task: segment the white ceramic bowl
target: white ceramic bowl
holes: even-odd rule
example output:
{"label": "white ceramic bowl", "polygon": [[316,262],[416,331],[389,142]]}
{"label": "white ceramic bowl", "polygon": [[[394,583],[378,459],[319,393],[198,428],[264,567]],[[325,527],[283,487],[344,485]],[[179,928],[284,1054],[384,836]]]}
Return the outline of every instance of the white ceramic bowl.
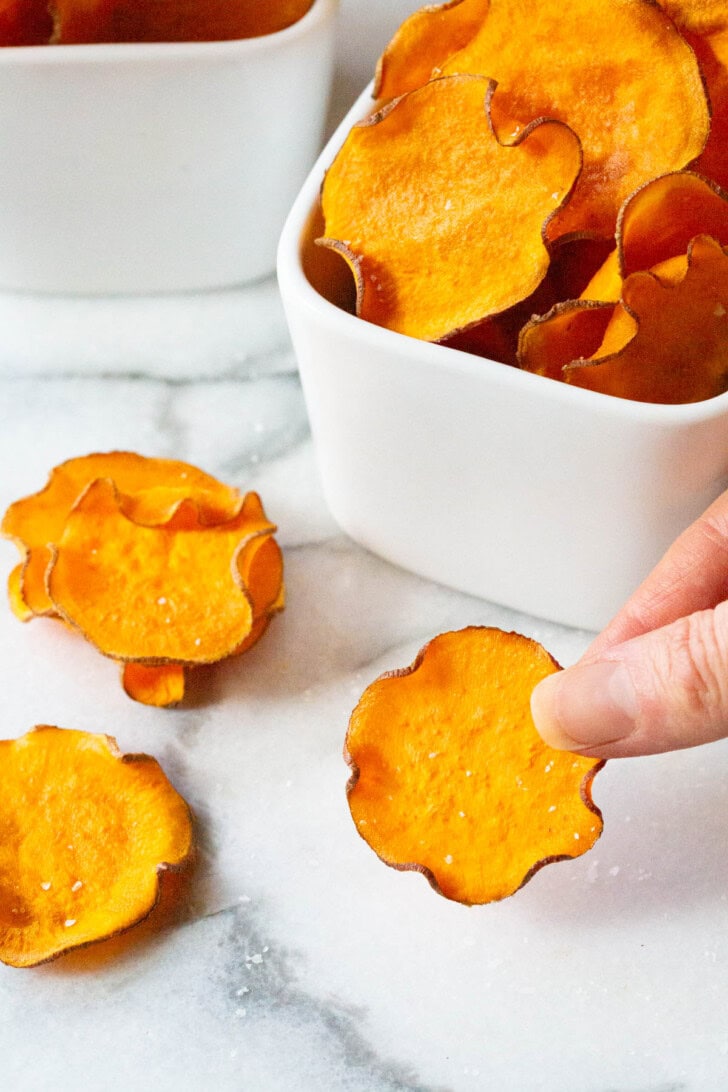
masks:
{"label": "white ceramic bowl", "polygon": [[289,214],[278,249],[279,282],[299,365],[326,496],[334,517],[351,537],[388,560],[436,581],[534,615],[589,629],[601,629],[658,559],[669,544],[728,483],[728,395],[683,407],[643,404],[585,391],[439,345],[417,341],[362,321],[323,297],[336,295],[335,267],[324,266],[321,248],[312,248],[318,193],[324,173],[353,122],[369,111],[372,98],[367,88],[324,151]]}
{"label": "white ceramic bowl", "polygon": [[320,149],[332,72],[336,0],[316,0],[304,18],[280,32],[252,39],[221,42],[18,47],[0,49],[0,289],[56,293],[146,293],[214,288],[249,281],[274,271],[277,241],[288,209]]}

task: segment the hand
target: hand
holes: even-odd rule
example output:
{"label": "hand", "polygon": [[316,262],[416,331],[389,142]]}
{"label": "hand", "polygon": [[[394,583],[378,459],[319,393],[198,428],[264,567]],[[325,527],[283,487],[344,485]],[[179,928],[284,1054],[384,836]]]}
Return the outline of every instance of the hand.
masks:
{"label": "hand", "polygon": [[555,747],[607,758],[641,755],[688,747],[728,736],[728,491],[675,541],[658,565],[589,648],[578,664],[543,680],[533,691],[532,709],[535,725],[546,742]]}

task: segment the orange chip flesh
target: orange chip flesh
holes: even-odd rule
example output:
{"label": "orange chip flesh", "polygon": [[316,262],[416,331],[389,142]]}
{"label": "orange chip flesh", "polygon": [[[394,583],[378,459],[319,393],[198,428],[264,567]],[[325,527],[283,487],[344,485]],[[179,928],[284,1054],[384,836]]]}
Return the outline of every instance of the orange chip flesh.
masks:
{"label": "orange chip flesh", "polygon": [[575,359],[590,357],[599,350],[615,309],[614,304],[580,300],[561,302],[544,315],[533,317],[520,331],[518,347],[518,361],[521,369],[562,381],[564,365]]}
{"label": "orange chip flesh", "polygon": [[270,34],[281,30],[301,19],[313,4],[312,0],[195,0],[112,0],[54,0],[55,28],[53,41],[57,44],[74,44],[124,42],[167,42],[242,39]]}
{"label": "orange chip flesh", "polygon": [[438,341],[526,299],[548,271],[549,257],[544,241],[544,225],[566,199],[580,170],[581,152],[577,137],[560,122],[538,121],[521,132],[512,144],[502,144],[491,126],[492,81],[480,77],[458,76],[434,81],[409,94],[352,129],[324,180],[322,199],[326,236],[322,243],[339,251],[350,265],[357,282],[357,312],[363,319],[424,340]]}
{"label": "orange chip flesh", "polygon": [[47,0],[0,0],[0,46],[23,46],[47,44],[50,40],[53,30],[53,20],[50,13]]}
{"label": "orange chip flesh", "polygon": [[549,748],[537,734],[530,715],[530,695],[537,682],[560,668],[539,644],[520,635],[480,626],[437,636],[425,646],[409,668],[384,675],[367,688],[351,717],[344,752],[353,772],[347,790],[351,813],[358,832],[385,863],[402,870],[418,870],[445,897],[470,905],[492,902],[513,894],[546,864],[579,856],[592,847],[602,831],[602,818],[591,797],[592,780],[604,762]]}
{"label": "orange chip flesh", "polygon": [[413,13],[401,25],[378,61],[373,93],[377,98],[391,99],[423,85],[450,56],[467,45],[482,24],[490,5],[490,0],[451,0],[445,3],[427,6]]}
{"label": "orange chip flesh", "polygon": [[142,663],[123,663],[121,667],[122,686],[128,696],[139,703],[160,708],[176,705],[182,701],[185,691],[185,670],[182,664],[149,665]]}
{"label": "orange chip flesh", "polygon": [[716,396],[728,389],[728,255],[717,241],[699,235],[690,245],[685,275],[674,284],[650,272],[634,273],[624,281],[621,307],[635,317],[636,329],[633,337],[611,354],[598,356],[589,361],[575,360],[564,366],[565,381],[584,388],[638,401],[671,404],[698,402]]}
{"label": "orange chip flesh", "polygon": [[3,785],[0,808],[0,961],[18,968],[39,965],[69,951],[124,932],[148,916],[158,901],[160,873],[168,869],[179,870],[190,862],[193,843],[192,822],[188,806],[167,779],[156,760],[145,754],[122,755],[111,737],[41,725],[19,739],[1,742]]}
{"label": "orange chip flesh", "polygon": [[706,85],[712,108],[711,130],[706,146],[696,164],[696,169],[724,187],[728,187],[728,14],[724,0],[660,0],[660,4],[674,20],[679,30],[696,53]]}
{"label": "orange chip flesh", "polygon": [[211,523],[226,521],[238,510],[241,502],[240,493],[193,466],[177,460],[145,457],[132,452],[114,451],[72,458],[53,469],[43,490],[10,504],[0,525],[0,532],[15,541],[26,559],[20,589],[10,590],[11,602],[19,594],[27,609],[27,617],[52,613],[53,608],[46,591],[46,574],[51,556],[47,545],[58,542],[70,510],[88,485],[97,478],[112,478],[124,499],[122,504],[130,517],[146,523],[165,522],[181,497],[192,497],[198,504],[202,519]]}
{"label": "orange chip flesh", "polygon": [[183,502],[167,524],[151,527],[136,524],[123,513],[113,482],[101,479],[92,483],[69,514],[48,575],[48,594],[59,615],[76,628],[104,654],[116,660],[155,663],[211,663],[232,654],[250,632],[254,616],[251,601],[237,571],[237,558],[247,541],[275,528],[260,516],[260,499],[251,493],[237,516],[226,523],[209,526],[201,523],[193,502]]}
{"label": "orange chip flesh", "polygon": [[712,182],[691,172],[681,172],[654,179],[645,185],[629,198],[620,213],[617,229],[618,257],[621,273],[624,278],[634,272],[650,269],[663,262],[678,255],[684,255],[692,239],[699,234],[708,235],[716,239],[724,246],[728,244],[728,195]]}
{"label": "orange chip flesh", "polygon": [[584,166],[572,198],[547,227],[550,241],[575,232],[611,236],[620,205],[640,184],[657,175],[685,167],[702,153],[710,128],[709,108],[696,56],[665,13],[649,0],[580,0],[567,4],[545,1],[535,5],[529,0],[491,0],[487,17],[469,43],[442,66],[444,74],[469,72],[486,75],[498,82],[498,94],[505,112],[524,124],[543,116],[561,119],[579,135],[584,151]]}

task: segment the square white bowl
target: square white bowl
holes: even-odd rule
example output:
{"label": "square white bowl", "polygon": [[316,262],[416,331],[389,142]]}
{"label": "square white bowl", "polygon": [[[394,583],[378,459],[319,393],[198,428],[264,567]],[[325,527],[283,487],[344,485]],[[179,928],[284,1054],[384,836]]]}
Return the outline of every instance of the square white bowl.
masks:
{"label": "square white bowl", "polygon": [[278,279],[298,361],[326,497],[334,518],[352,538],[389,561],[437,582],[536,616],[592,630],[601,629],[650,570],[670,543],[728,484],[728,394],[695,404],[671,406],[639,403],[587,391],[447,347],[412,339],[363,321],[330,301],[339,293],[336,269],[316,247],[318,197],[323,177],[352,124],[372,110],[371,88],[367,88],[337,130],[307,179],[286,221],[278,251]]}
{"label": "square white bowl", "polygon": [[276,33],[243,40],[203,42],[10,47],[0,49],[0,289],[74,294],[149,293],[217,288],[249,281],[273,272],[277,242],[287,212],[321,146],[332,73],[337,0],[316,0],[301,20]]}

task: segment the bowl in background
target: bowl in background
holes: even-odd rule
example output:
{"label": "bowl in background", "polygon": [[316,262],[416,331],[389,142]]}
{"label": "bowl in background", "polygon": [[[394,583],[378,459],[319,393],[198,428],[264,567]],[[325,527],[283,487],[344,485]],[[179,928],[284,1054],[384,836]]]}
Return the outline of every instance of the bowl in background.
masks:
{"label": "bowl in background", "polygon": [[351,277],[338,257],[312,244],[322,232],[317,200],[323,176],[353,123],[371,111],[371,91],[367,88],[332,138],[310,174],[290,212],[278,248],[278,278],[299,367],[327,502],[335,519],[352,538],[389,561],[438,582],[536,616],[592,630],[601,629],[650,570],[673,539],[728,485],[728,394],[690,405],[659,405],[634,402],[584,390],[444,346],[411,339],[358,319],[350,311]]}
{"label": "bowl in background", "polygon": [[4,47],[0,57],[0,289],[73,294],[148,293],[209,289],[247,282],[274,271],[276,245],[287,212],[320,148],[332,75],[336,0],[316,0],[301,20],[274,34],[240,40],[205,42]]}

